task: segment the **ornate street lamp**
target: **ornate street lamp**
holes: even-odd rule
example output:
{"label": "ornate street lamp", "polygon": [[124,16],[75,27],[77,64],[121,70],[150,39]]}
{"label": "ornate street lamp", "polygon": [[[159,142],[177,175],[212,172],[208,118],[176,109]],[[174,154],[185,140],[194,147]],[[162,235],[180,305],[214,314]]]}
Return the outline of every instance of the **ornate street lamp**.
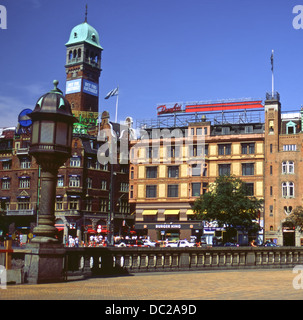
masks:
{"label": "ornate street lamp", "polygon": [[56,229],[54,225],[55,218],[54,213],[56,191],[57,177],[59,167],[63,165],[67,159],[71,156],[71,148],[73,123],[77,121],[72,114],[70,104],[64,96],[61,90],[57,88],[58,84],[58,80],[54,80],[54,89],[39,98],[33,111],[30,115],[32,122],[32,133],[31,144],[29,150],[29,154],[33,155],[38,163],[41,167],[41,197],[38,218],[38,225],[34,230],[35,237],[31,241],[37,243],[58,242],[55,237]]}

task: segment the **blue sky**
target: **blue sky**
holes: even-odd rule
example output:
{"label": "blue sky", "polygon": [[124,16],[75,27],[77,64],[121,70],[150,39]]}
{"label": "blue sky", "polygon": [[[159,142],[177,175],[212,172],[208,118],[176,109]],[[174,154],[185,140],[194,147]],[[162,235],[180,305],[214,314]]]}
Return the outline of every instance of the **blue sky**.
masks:
{"label": "blue sky", "polygon": [[156,118],[156,108],[159,103],[187,101],[197,101],[240,98],[259,98],[264,100],[266,91],[271,91],[271,68],[270,61],[271,49],[275,50],[274,61],[275,88],[281,95],[282,111],[299,110],[303,102],[303,29],[295,30],[292,23],[295,16],[292,12],[294,6],[302,4],[297,0],[66,0],[0,0],[0,4],[7,8],[7,29],[0,29],[0,127],[16,126],[19,112],[27,107],[33,109],[38,98],[53,87],[52,80],[59,79],[59,88],[65,90],[65,71],[66,43],[73,27],[84,21],[85,4],[88,3],[88,23],[95,27],[99,33],[101,44],[103,48],[99,106],[100,112],[108,110],[114,120],[116,98],[104,99],[107,93],[118,85],[120,89],[118,120],[122,120],[131,115],[135,120]]}

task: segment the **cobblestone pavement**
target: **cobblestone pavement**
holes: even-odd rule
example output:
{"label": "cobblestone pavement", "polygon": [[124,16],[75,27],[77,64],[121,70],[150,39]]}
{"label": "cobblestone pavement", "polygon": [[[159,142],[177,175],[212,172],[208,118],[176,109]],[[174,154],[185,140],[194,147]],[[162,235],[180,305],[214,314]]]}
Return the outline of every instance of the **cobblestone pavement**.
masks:
{"label": "cobblestone pavement", "polygon": [[[33,299],[38,300],[59,300],[63,299],[68,300],[228,300],[268,300],[272,299],[277,300],[299,300],[303,299],[303,289],[301,286],[300,274],[295,274],[292,269],[272,269],[268,270],[243,270],[221,271],[204,271],[165,273],[148,273],[117,277],[106,277],[90,278],[85,280],[69,281],[63,283],[31,285],[30,284],[18,285],[10,285],[5,289],[0,290],[0,300],[29,300]],[[300,289],[295,289],[293,283],[293,279],[298,279],[300,285]]]}

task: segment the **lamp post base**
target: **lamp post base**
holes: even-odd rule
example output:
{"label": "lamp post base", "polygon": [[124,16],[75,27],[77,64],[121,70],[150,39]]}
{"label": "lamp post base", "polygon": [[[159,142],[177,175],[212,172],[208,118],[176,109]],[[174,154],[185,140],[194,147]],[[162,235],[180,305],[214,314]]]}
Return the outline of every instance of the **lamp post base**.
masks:
{"label": "lamp post base", "polygon": [[65,250],[63,244],[49,243],[32,243],[26,246],[27,252],[25,255],[25,264],[24,268],[25,282],[33,284],[61,282],[65,280],[64,273],[64,262]]}

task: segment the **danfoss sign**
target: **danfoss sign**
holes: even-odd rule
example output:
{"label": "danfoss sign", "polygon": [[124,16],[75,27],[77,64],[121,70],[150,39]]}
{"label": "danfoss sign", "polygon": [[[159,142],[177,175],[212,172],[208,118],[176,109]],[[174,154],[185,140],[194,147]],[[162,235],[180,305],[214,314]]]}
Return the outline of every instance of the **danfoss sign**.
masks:
{"label": "danfoss sign", "polygon": [[157,112],[158,115],[165,114],[169,113],[182,112],[182,105],[177,103],[172,107],[168,108],[167,107],[166,105],[161,105],[157,107],[157,110],[158,114]]}

